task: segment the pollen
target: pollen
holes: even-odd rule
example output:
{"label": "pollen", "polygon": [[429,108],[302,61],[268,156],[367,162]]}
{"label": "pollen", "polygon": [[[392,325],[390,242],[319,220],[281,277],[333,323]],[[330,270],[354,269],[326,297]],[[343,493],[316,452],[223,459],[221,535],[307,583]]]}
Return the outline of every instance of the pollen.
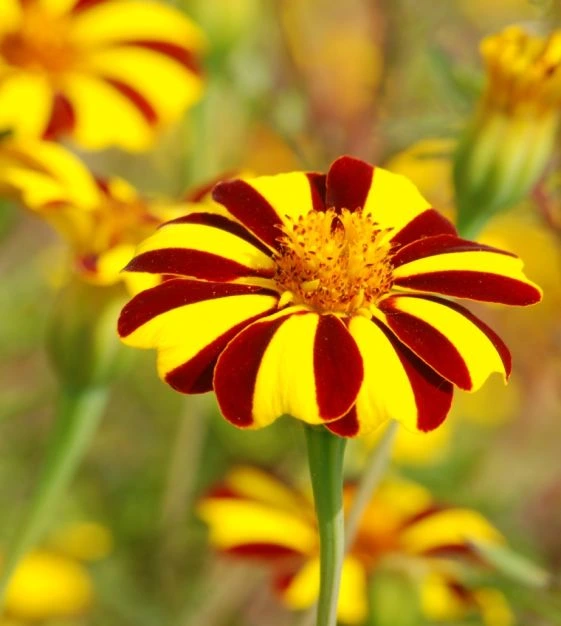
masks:
{"label": "pollen", "polygon": [[313,211],[296,219],[286,218],[279,252],[276,258],[275,281],[282,293],[280,304],[302,304],[322,313],[329,312],[341,315],[364,314],[368,316],[370,307],[383,295],[390,290],[392,282],[391,246],[387,241],[388,229],[381,229],[370,214],[361,209],[354,211],[329,209],[323,212]]}
{"label": "pollen", "polygon": [[35,4],[30,4],[22,14],[23,20],[17,31],[7,32],[0,40],[0,54],[10,65],[18,67],[27,71],[46,73],[54,76],[69,69],[76,61],[77,51],[70,41],[68,24],[64,17],[51,15]]}

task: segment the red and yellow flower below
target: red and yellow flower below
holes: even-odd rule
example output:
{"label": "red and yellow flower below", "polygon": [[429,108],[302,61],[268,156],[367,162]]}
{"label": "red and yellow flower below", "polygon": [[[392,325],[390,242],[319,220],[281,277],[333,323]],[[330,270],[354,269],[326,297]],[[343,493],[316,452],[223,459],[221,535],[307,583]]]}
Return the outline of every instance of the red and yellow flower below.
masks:
{"label": "red and yellow flower below", "polygon": [[140,246],[127,271],[166,274],[171,280],[137,295],[123,310],[118,329],[124,342],[134,347],[159,349],[158,369],[162,378],[180,392],[197,393],[214,390],[224,416],[242,429],[264,427],[285,413],[311,424],[324,424],[337,435],[354,436],[393,417],[413,429],[431,431],[443,421],[451,404],[453,386],[476,391],[493,371],[508,377],[511,368],[509,350],[491,329],[449,296],[518,306],[539,302],[542,292],[524,276],[520,259],[507,252],[459,238],[452,224],[431,208],[408,179],[347,156],[333,163],[328,174],[293,173],[224,182],[217,185],[212,195],[230,214],[194,213],[164,225]]}
{"label": "red and yellow flower below", "polygon": [[[474,612],[481,612],[488,626],[507,626],[512,623],[511,614],[504,598],[498,591],[487,588],[470,589],[463,583],[467,568],[482,567],[469,545],[469,539],[500,545],[505,541],[498,531],[477,512],[469,509],[444,507],[435,502],[428,491],[419,485],[401,480],[385,482],[368,505],[359,525],[356,538],[344,560],[338,614],[340,621],[351,624],[362,623],[367,615],[368,577],[384,568],[392,566],[412,578],[425,617],[432,620],[459,620]],[[319,542],[312,500],[265,472],[249,467],[241,467],[230,471],[225,480],[199,502],[198,514],[209,525],[211,545],[225,554],[241,559],[264,562],[273,568],[276,589],[287,606],[296,610],[308,608],[317,600],[319,588]],[[345,490],[346,509],[352,503],[354,487],[349,485]]]}
{"label": "red and yellow flower below", "polygon": [[115,144],[129,150],[146,150],[162,127],[178,119],[200,96],[202,85],[198,58],[204,46],[204,37],[197,27],[181,13],[166,4],[148,0],[1,0],[0,5],[0,130],[9,130],[16,135],[52,138],[68,134],[78,143],[92,150]]}

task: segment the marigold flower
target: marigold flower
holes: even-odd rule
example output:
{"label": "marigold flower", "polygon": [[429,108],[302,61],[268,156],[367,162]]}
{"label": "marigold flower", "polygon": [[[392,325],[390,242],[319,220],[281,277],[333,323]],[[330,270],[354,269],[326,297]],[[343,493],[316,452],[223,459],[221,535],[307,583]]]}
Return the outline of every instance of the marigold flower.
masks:
{"label": "marigold flower", "polygon": [[[435,502],[427,490],[414,483],[394,480],[384,483],[367,507],[359,526],[357,536],[344,561],[338,612],[340,621],[351,624],[364,622],[367,612],[367,579],[375,571],[391,562],[414,578],[421,600],[424,614],[430,619],[459,619],[474,611],[482,611],[481,589],[469,589],[462,581],[462,567],[477,565],[468,543],[471,538],[494,543],[504,543],[501,534],[477,512],[462,508],[447,508]],[[276,588],[283,602],[292,609],[306,609],[317,600],[319,585],[319,545],[312,502],[305,494],[294,490],[267,473],[250,467],[240,467],[231,471],[225,480],[199,502],[198,514],[209,525],[211,545],[225,554],[242,559],[258,560],[272,566]],[[352,501],[354,487],[349,485],[345,492],[346,506]],[[507,605],[500,595],[490,600],[503,608]],[[506,626],[512,622],[508,619],[503,621],[489,621],[492,626]]]}
{"label": "marigold flower", "polygon": [[[74,270],[86,281],[99,285],[110,285],[124,279],[120,271],[133,256],[136,245],[163,222],[188,212],[190,205],[186,202],[175,204],[144,199],[130,184],[118,177],[98,178],[73,154],[56,143],[37,140],[19,140],[0,143],[0,194],[12,197],[50,223],[69,244],[72,250]],[[143,287],[152,286],[160,280],[153,276],[143,276],[139,284]],[[133,291],[138,289],[133,276],[129,274],[126,280],[133,278],[134,284],[128,282]]]}
{"label": "marigold flower", "polygon": [[9,129],[16,135],[53,138],[66,134],[85,147],[96,150],[114,144],[129,150],[145,150],[162,127],[176,120],[201,95],[201,80],[198,58],[205,41],[198,28],[180,12],[162,3],[146,0],[2,0],[0,6],[0,129]]}
{"label": "marigold flower", "polygon": [[459,147],[456,158],[454,177],[458,196],[459,224],[483,221],[494,211],[511,206],[523,198],[537,182],[552,152],[559,123],[561,104],[561,31],[556,31],[546,38],[530,35],[514,25],[483,40],[480,48],[486,67],[487,85],[474,120]]}
{"label": "marigold flower", "polygon": [[198,212],[170,222],[141,244],[126,270],[168,275],[169,281],[137,295],[122,311],[118,331],[128,345],[159,350],[158,370],[162,378],[178,391],[196,394],[214,389],[223,415],[236,426],[249,429],[266,426],[285,413],[311,424],[324,424],[338,435],[351,436],[375,427],[389,418],[399,419],[412,429],[433,430],[444,420],[451,403],[453,385],[472,391],[480,387],[492,371],[507,377],[511,369],[508,349],[492,330],[463,307],[448,300],[448,296],[523,306],[540,301],[540,290],[523,276],[521,260],[506,252],[459,238],[452,224],[431,208],[408,179],[344,156],[332,165],[327,175],[296,173],[223,182],[214,187],[213,197],[229,211],[230,217]]}
{"label": "marigold flower", "polygon": [[81,561],[98,559],[107,555],[111,542],[111,535],[106,527],[93,523],[78,523],[68,525],[57,530],[55,535],[49,540],[49,546],[34,550],[25,556],[19,563],[9,584],[6,596],[5,612],[7,616],[24,622],[65,618],[81,615],[90,607],[94,598],[94,589],[92,580],[88,570]]}

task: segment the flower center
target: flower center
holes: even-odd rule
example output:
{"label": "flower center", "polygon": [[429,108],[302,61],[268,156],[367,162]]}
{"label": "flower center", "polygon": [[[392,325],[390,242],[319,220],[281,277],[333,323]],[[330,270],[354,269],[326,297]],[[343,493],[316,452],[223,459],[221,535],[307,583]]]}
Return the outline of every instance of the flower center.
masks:
{"label": "flower center", "polygon": [[17,31],[8,32],[0,41],[0,55],[11,65],[29,71],[45,72],[51,74],[58,74],[69,69],[76,62],[76,50],[69,40],[68,31],[68,23],[65,18],[53,16],[31,2],[25,5],[22,22]]}
{"label": "flower center", "polygon": [[369,315],[369,307],[392,287],[392,272],[390,244],[386,242],[388,230],[381,230],[370,214],[361,209],[354,211],[329,209],[324,212],[313,211],[294,220],[287,219],[281,239],[281,248],[276,260],[275,283],[284,292],[279,305],[291,303],[307,305],[320,312],[329,312],[347,315],[362,313]]}

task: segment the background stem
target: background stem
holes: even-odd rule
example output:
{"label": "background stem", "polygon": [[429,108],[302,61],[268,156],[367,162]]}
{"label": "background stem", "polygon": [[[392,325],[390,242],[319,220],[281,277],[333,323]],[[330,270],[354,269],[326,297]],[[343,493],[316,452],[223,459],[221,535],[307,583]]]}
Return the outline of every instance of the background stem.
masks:
{"label": "background stem", "polygon": [[13,573],[19,561],[25,553],[35,545],[50,522],[58,504],[86,451],[106,406],[108,394],[108,389],[104,387],[81,389],[62,389],[60,396],[57,415],[51,436],[47,445],[46,457],[35,489],[32,494],[23,519],[8,545],[3,564],[0,580],[0,613],[3,606],[7,588]]}

